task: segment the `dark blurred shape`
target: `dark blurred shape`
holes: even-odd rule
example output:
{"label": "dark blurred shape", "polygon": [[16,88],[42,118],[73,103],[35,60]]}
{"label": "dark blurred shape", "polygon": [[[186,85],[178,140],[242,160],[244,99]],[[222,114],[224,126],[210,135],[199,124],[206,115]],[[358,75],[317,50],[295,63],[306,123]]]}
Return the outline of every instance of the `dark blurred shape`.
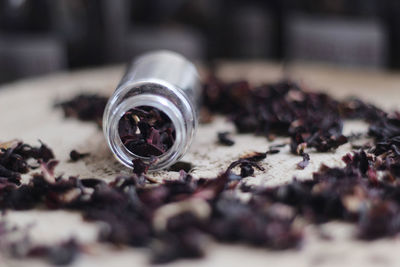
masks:
{"label": "dark blurred shape", "polygon": [[56,39],[51,37],[33,35],[33,36],[26,35],[10,36],[6,36],[0,35],[0,82],[16,79],[23,77],[45,74],[52,71],[61,70],[66,67],[66,50],[63,43]]}
{"label": "dark blurred shape", "polygon": [[129,1],[123,0],[101,0],[102,13],[104,29],[104,44],[105,62],[123,62],[127,60],[126,49],[126,44],[127,36],[129,28],[129,11],[130,5]]}
{"label": "dark blurred shape", "polygon": [[296,15],[292,14],[288,20],[286,34],[286,54],[288,60],[298,60],[324,62],[332,63],[347,66],[358,66],[376,68],[384,68],[387,64],[387,36],[383,25],[377,21],[373,20],[358,19],[356,20],[333,17],[326,17],[303,15]]}
{"label": "dark blurred shape", "polygon": [[383,0],[382,3],[382,16],[385,20],[387,29],[389,33],[389,45],[388,49],[390,54],[390,67],[395,68],[400,68],[400,48],[399,50],[400,44],[400,1],[396,0]]}
{"label": "dark blurred shape", "polygon": [[378,14],[379,7],[381,3],[386,0],[321,0],[304,0],[300,1],[296,0],[291,1],[298,10],[309,13],[327,15],[334,15],[345,16],[349,17],[370,16],[374,16]]}
{"label": "dark blurred shape", "polygon": [[24,32],[40,32],[47,31],[51,29],[51,11],[48,0],[37,0],[33,1],[23,0],[0,0],[0,30],[3,32],[13,33]]}
{"label": "dark blurred shape", "polygon": [[226,16],[226,27],[227,31],[225,44],[225,48],[228,53],[227,57],[234,57],[258,59],[271,58],[276,55],[275,46],[276,42],[275,35],[276,24],[270,10],[261,5],[251,4],[244,4],[237,6],[230,11],[230,16]]}
{"label": "dark blurred shape", "polygon": [[67,57],[66,50],[63,42],[49,32],[52,26],[51,15],[51,8],[48,1],[44,0],[31,1],[21,0],[4,0],[0,2],[0,82],[7,81],[23,77],[44,74],[51,71],[60,70],[66,67]]}
{"label": "dark blurred shape", "polygon": [[153,50],[165,49],[181,53],[188,58],[194,60],[204,59],[205,53],[205,47],[202,35],[193,29],[182,27],[176,27],[165,28],[145,26],[138,27],[133,27],[126,41],[126,58],[131,58],[145,52]]}
{"label": "dark blurred shape", "polygon": [[[0,0],[0,41],[1,47],[0,82],[56,71],[65,68],[77,68],[127,62],[133,57],[146,51],[157,49],[169,49],[183,54],[191,59],[211,61],[218,58],[233,59],[282,60],[300,60],[332,63],[342,66],[358,66],[376,68],[400,68],[400,1],[394,0],[191,0]],[[47,62],[36,68],[30,67],[38,60]]]}
{"label": "dark blurred shape", "polygon": [[105,48],[104,26],[102,14],[102,1],[92,0],[47,0],[51,5],[53,11],[52,15],[53,21],[53,31],[59,35],[66,44],[68,51],[68,65],[73,68],[85,66],[90,66],[104,64],[106,56],[104,52]]}

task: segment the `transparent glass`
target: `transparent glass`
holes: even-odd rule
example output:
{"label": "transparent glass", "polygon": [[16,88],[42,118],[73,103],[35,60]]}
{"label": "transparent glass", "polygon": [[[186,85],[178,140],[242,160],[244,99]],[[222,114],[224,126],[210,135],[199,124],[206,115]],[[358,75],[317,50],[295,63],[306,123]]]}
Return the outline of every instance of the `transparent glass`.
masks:
{"label": "transparent glass", "polygon": [[157,161],[150,166],[150,170],[157,170],[165,168],[171,165],[182,157],[188,149],[194,137],[197,128],[198,120],[198,111],[200,96],[200,82],[198,73],[195,66],[189,61],[182,56],[176,53],[168,51],[158,51],[145,54],[135,59],[130,66],[108,102],[103,117],[103,130],[108,145],[115,156],[122,164],[133,169],[132,159],[141,158],[145,163],[150,163],[150,158],[137,155],[128,150],[123,144],[119,135],[118,128],[119,119],[129,110],[135,107],[144,106],[151,106],[165,113],[171,120],[175,128],[175,141],[170,149],[163,154],[157,157]]}

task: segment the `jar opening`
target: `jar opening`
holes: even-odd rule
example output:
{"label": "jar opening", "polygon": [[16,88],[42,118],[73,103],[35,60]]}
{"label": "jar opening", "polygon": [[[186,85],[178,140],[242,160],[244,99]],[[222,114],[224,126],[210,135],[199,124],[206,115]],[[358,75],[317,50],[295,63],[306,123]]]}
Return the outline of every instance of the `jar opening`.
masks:
{"label": "jar opening", "polygon": [[[104,129],[107,139],[106,139],[112,152],[119,161],[126,166],[132,168],[134,159],[141,158],[145,163],[150,165],[149,170],[159,170],[169,166],[178,160],[183,154],[188,144],[187,127],[186,129],[187,123],[184,119],[183,115],[173,102],[162,96],[151,94],[141,94],[126,98],[113,110],[109,120],[104,125]],[[171,135],[175,138],[173,138],[172,147],[163,149],[165,152],[158,156],[141,156],[128,150],[128,146],[124,145],[123,141],[126,141],[119,132],[119,126],[121,118],[128,112],[132,110],[142,109],[142,107],[148,107],[151,109],[155,109],[159,112],[165,113],[165,118],[168,122],[171,121],[171,126],[176,133]],[[135,119],[139,122],[138,118],[131,116],[135,121]],[[131,133],[138,133],[137,129]],[[135,151],[139,154],[146,155],[146,154]]]}
{"label": "jar opening", "polygon": [[122,143],[126,148],[130,152],[135,156],[147,158],[154,156],[159,157],[168,151],[174,144],[176,137],[176,131],[173,123],[169,116],[162,111],[154,107],[148,106],[138,106],[127,111],[120,119],[118,125],[118,133]]}

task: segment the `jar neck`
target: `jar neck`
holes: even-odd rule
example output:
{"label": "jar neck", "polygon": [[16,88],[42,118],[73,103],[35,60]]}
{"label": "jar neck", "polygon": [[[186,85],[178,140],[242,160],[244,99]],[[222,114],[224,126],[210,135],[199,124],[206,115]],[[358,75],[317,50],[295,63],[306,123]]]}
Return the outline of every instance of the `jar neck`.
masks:
{"label": "jar neck", "polygon": [[[187,147],[188,139],[189,138],[184,116],[175,104],[163,96],[151,94],[141,94],[139,95],[132,96],[123,100],[110,115],[109,120],[105,128],[104,128],[109,146],[116,157],[121,163],[130,168],[133,168],[132,160],[139,158],[143,160],[146,164],[151,164],[149,169],[153,171],[162,169],[169,166],[181,158]],[[175,129],[175,139],[173,145],[166,152],[159,156],[156,156],[156,161],[152,163],[153,158],[137,155],[128,150],[122,142],[118,130],[119,121],[124,114],[131,109],[139,106],[149,106],[157,109],[165,113],[171,121]]]}

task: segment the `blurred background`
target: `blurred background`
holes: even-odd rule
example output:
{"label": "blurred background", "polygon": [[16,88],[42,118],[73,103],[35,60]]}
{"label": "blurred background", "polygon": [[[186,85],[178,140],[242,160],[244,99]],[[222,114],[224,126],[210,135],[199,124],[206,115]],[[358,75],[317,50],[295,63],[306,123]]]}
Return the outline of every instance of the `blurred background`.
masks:
{"label": "blurred background", "polygon": [[320,62],[347,67],[357,67],[379,69],[396,69],[400,67],[400,0],[230,0],[67,0],[0,0],[0,83],[6,82],[25,77],[45,74],[61,70],[90,67],[108,64],[124,63],[136,55],[148,50],[161,49],[170,49],[181,53],[193,60],[211,61],[215,59],[248,60],[267,60],[281,62],[305,61],[310,62]]}

